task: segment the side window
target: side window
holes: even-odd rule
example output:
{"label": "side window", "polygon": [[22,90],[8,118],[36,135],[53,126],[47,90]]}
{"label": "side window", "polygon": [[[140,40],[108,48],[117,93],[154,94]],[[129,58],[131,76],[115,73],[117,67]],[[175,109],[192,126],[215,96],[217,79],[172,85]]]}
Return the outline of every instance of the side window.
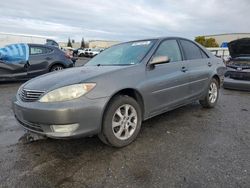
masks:
{"label": "side window", "polygon": [[187,60],[201,59],[203,58],[202,55],[201,50],[198,46],[191,42],[186,40],[180,40],[180,42],[182,46],[186,61]]}
{"label": "side window", "polygon": [[201,52],[202,58],[206,59],[207,58],[208,58],[207,54],[202,50],[200,50]]}
{"label": "side window", "polygon": [[52,52],[52,49],[41,47],[31,46],[30,49],[30,55],[35,55],[44,54]]}
{"label": "side window", "polygon": [[154,56],[168,56],[170,58],[170,62],[173,62],[182,61],[182,58],[180,50],[178,44],[176,40],[166,40],[161,43]]}

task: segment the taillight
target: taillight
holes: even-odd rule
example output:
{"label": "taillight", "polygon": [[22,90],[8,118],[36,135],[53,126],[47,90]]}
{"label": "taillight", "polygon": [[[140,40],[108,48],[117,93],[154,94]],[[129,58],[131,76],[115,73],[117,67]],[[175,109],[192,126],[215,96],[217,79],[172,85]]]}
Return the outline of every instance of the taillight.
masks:
{"label": "taillight", "polygon": [[70,55],[69,55],[65,53],[65,57],[69,59],[71,59]]}

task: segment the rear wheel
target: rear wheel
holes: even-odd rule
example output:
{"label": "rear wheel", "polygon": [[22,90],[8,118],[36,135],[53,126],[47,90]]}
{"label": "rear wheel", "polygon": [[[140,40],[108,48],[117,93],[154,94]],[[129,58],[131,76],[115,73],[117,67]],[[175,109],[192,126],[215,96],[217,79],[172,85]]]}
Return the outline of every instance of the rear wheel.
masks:
{"label": "rear wheel", "polygon": [[141,120],[141,111],[140,107],[136,101],[132,98],[128,96],[116,96],[111,102],[106,111],[104,115],[102,131],[99,135],[100,140],[101,140],[106,144],[116,147],[123,147],[129,144],[135,140],[140,130],[142,118]]}
{"label": "rear wheel", "polygon": [[61,65],[57,64],[58,65],[53,65],[50,70],[50,72],[59,71],[59,70],[63,70],[65,68]]}
{"label": "rear wheel", "polygon": [[213,108],[217,103],[219,95],[219,85],[217,80],[213,78],[211,82],[210,83],[209,87],[207,91],[206,97],[202,100],[200,100],[200,104],[205,108]]}

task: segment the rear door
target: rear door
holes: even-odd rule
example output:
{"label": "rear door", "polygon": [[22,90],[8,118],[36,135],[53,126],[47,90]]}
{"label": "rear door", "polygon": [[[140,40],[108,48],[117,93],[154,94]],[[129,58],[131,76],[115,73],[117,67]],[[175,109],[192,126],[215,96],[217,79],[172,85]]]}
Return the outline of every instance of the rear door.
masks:
{"label": "rear door", "polygon": [[27,77],[27,68],[26,63],[25,61],[17,63],[6,63],[5,61],[1,61],[0,59],[0,79],[6,79],[6,80],[14,78],[18,79],[19,78],[23,78]]}
{"label": "rear door", "polygon": [[48,72],[49,62],[53,59],[52,57],[53,49],[46,47],[35,45],[30,45],[30,56],[29,61],[28,76],[31,77],[37,76]]}
{"label": "rear door", "polygon": [[178,44],[175,39],[169,39],[164,41],[160,44],[153,57],[160,56],[167,56],[170,58],[170,62],[168,63],[156,65],[152,68],[147,71],[147,77],[148,91],[146,91],[150,96],[148,97],[149,101],[150,110],[151,115],[155,115],[172,107],[180,104],[184,102],[186,97],[186,93],[188,92],[189,85],[189,81],[188,76],[183,68],[183,64],[181,52]]}
{"label": "rear door", "polygon": [[197,45],[191,41],[183,39],[180,39],[180,42],[184,56],[185,60],[184,63],[188,70],[187,73],[189,74],[190,80],[190,87],[189,94],[191,98],[196,97],[203,93],[207,87],[208,83],[209,76],[212,70],[212,63],[205,52]]}

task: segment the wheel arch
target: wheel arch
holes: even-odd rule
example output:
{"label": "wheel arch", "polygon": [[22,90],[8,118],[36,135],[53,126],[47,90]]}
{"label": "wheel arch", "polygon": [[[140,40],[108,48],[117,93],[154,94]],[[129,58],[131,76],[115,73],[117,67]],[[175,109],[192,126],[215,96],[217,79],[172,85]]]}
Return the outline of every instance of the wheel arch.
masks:
{"label": "wheel arch", "polygon": [[221,82],[220,77],[216,74],[212,76],[212,79],[216,79],[219,85],[220,88],[221,86]]}
{"label": "wheel arch", "polygon": [[61,65],[64,69],[65,67],[64,63],[60,62],[56,61],[58,62],[52,62],[54,63],[50,64],[48,71],[50,72],[53,66],[57,65]]}
{"label": "wheel arch", "polygon": [[137,90],[133,88],[126,88],[115,92],[110,98],[109,100],[105,106],[103,114],[103,117],[109,105],[114,98],[120,95],[125,95],[130,97],[137,101],[141,109],[142,115],[142,119],[144,119],[145,111],[144,100],[140,92]]}

